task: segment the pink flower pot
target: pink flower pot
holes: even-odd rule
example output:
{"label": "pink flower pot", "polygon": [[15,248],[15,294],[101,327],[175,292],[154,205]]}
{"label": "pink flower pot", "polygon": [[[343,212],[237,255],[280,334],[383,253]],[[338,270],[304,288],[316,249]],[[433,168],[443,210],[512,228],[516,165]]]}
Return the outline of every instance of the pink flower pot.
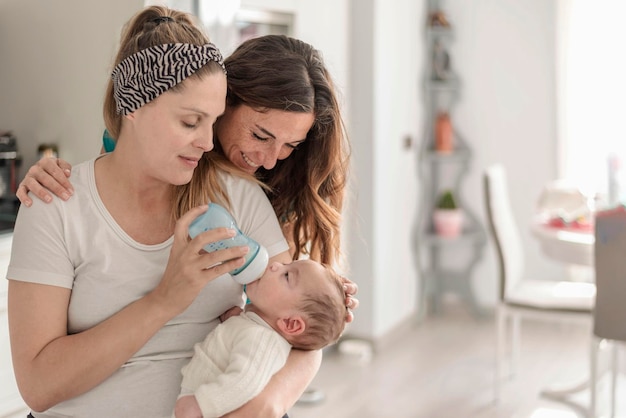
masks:
{"label": "pink flower pot", "polygon": [[463,223],[463,213],[461,209],[436,209],[433,213],[433,221],[436,233],[440,236],[448,238],[456,238],[461,234]]}

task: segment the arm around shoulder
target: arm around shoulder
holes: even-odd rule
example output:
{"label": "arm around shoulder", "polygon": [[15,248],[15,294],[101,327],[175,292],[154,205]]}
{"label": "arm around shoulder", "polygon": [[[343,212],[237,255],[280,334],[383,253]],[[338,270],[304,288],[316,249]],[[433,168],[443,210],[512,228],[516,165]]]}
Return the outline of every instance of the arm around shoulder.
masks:
{"label": "arm around shoulder", "polygon": [[28,208],[32,205],[32,200],[28,194],[29,190],[38,199],[48,203],[52,201],[51,193],[67,201],[74,192],[71,182],[69,180],[71,172],[71,165],[62,159],[50,157],[44,157],[29,169],[19,186],[16,193],[17,198]]}

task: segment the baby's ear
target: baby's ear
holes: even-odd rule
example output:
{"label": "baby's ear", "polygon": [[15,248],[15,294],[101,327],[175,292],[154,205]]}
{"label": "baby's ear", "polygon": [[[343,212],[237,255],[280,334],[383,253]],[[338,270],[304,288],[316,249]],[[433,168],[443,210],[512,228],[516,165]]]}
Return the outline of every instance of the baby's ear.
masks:
{"label": "baby's ear", "polygon": [[277,326],[284,334],[292,336],[298,335],[304,332],[306,326],[304,320],[299,316],[291,316],[293,317],[279,318],[277,321]]}

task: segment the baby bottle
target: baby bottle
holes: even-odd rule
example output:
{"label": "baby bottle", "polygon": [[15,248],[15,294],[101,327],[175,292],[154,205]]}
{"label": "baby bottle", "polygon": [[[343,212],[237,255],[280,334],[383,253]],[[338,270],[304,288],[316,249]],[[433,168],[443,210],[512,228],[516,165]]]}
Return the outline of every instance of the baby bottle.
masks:
{"label": "baby bottle", "polygon": [[221,249],[244,245],[249,247],[249,252],[244,256],[245,260],[244,264],[240,267],[229,272],[235,281],[241,284],[247,284],[261,277],[267,266],[269,257],[265,248],[252,239],[241,232],[229,212],[221,206],[214,203],[210,203],[206,212],[201,215],[192,222],[189,228],[189,234],[191,238],[195,238],[198,234],[215,228],[222,227],[230,228],[236,231],[236,235],[231,238],[207,244],[204,248],[205,251],[210,252],[216,251]]}

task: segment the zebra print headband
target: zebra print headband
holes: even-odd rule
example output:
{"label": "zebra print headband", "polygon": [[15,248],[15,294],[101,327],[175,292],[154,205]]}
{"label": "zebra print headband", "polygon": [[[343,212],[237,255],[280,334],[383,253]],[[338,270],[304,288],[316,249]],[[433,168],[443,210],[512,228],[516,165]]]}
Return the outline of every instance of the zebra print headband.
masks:
{"label": "zebra print headband", "polygon": [[127,57],[116,66],[111,74],[114,94],[118,114],[127,115],[153,100],[166,91],[181,82],[209,62],[214,61],[219,64],[226,75],[226,71],[221,53],[214,44],[197,45],[182,43],[173,43],[154,46],[142,50]]}

